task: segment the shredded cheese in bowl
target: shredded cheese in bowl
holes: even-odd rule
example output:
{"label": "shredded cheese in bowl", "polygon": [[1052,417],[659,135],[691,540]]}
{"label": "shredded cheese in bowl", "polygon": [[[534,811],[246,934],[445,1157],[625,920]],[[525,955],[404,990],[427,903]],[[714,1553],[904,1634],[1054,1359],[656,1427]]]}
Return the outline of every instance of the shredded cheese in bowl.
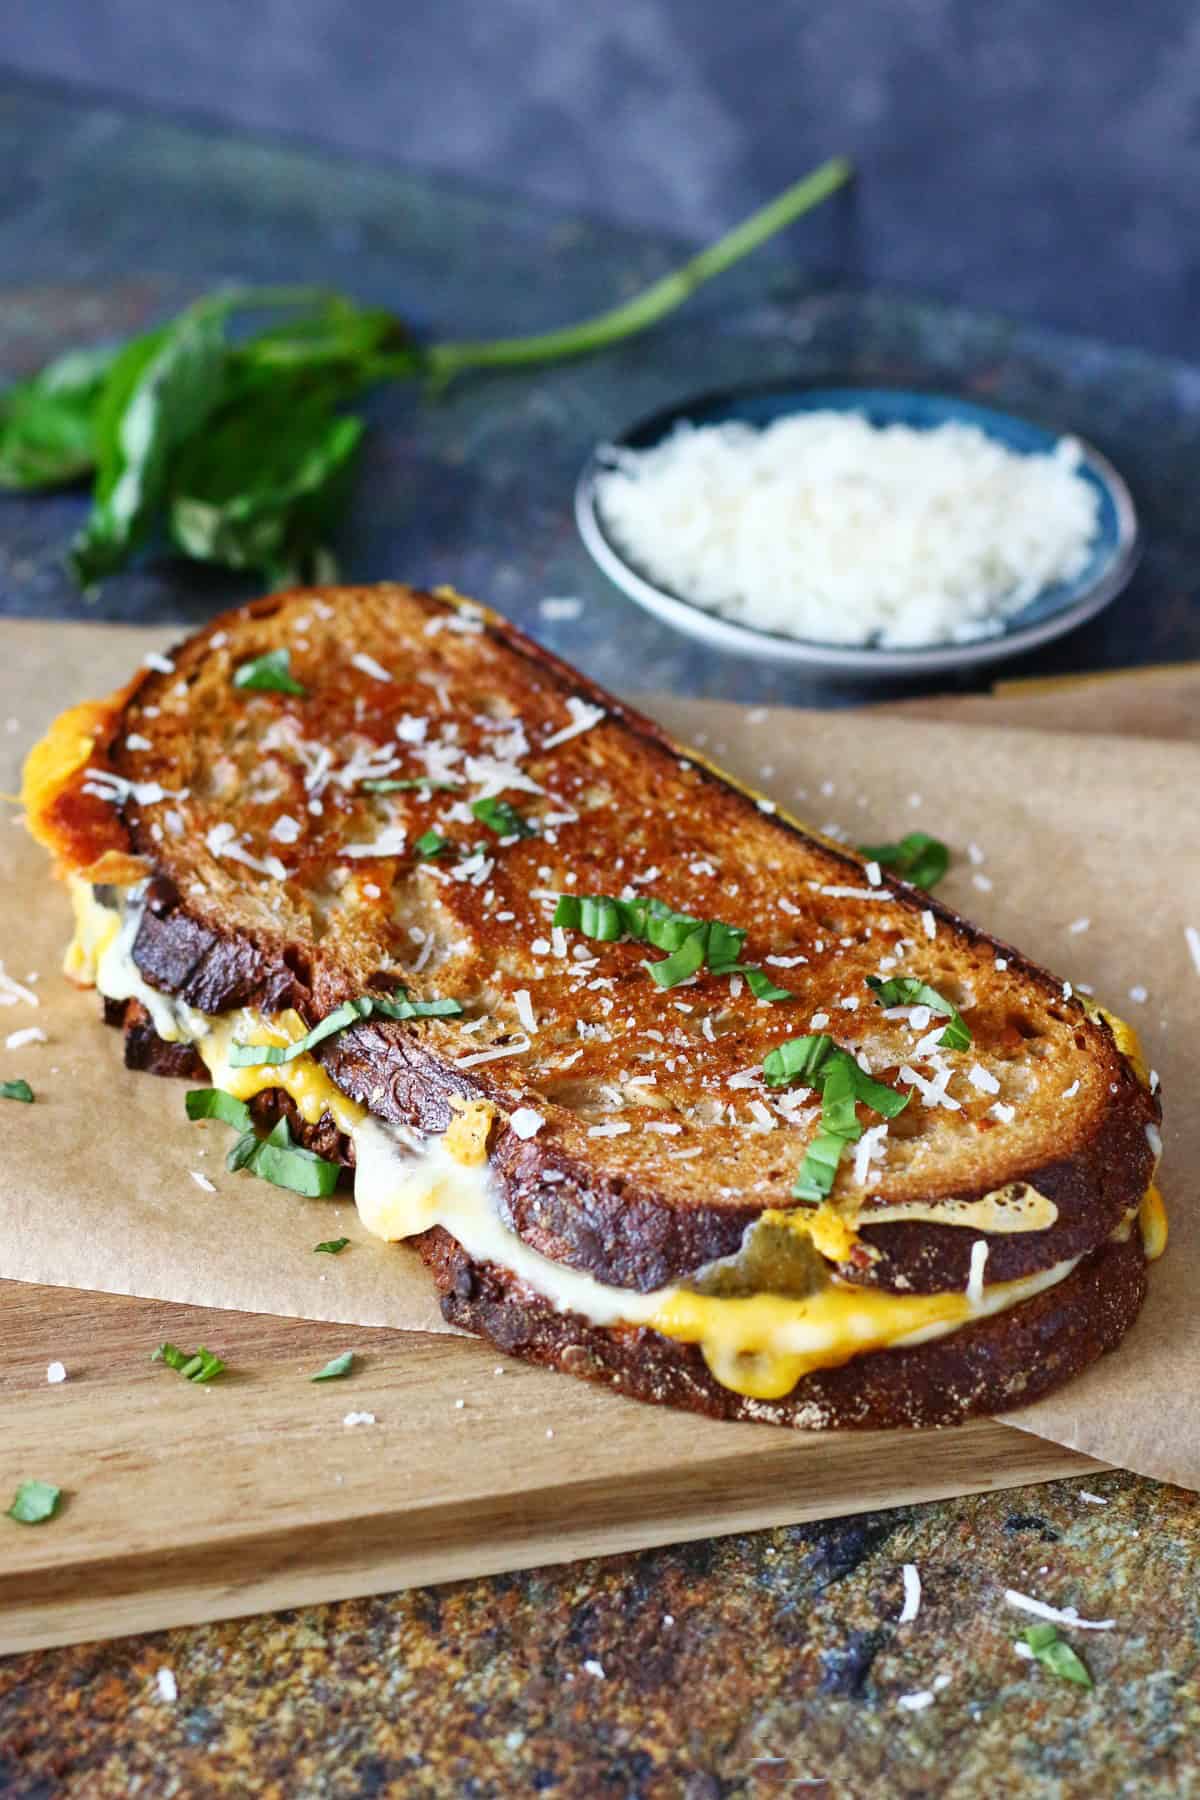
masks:
{"label": "shredded cheese in bowl", "polygon": [[615,544],[649,577],[678,595],[751,628],[833,644],[912,648],[991,636],[1048,586],[1074,579],[1085,569],[1100,521],[1098,492],[1079,472],[1080,446],[1064,437],[1049,454],[1016,454],[975,426],[951,421],[925,431],[901,424],[875,426],[861,414],[816,410],[781,418],[761,430],[739,422],[696,427],[683,422],[659,444],[643,452],[619,448],[597,482],[598,510]]}

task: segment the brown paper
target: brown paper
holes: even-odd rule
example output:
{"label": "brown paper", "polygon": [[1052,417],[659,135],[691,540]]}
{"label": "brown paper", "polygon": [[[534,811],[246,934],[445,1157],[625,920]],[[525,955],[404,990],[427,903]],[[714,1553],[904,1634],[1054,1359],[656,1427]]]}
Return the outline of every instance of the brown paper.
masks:
{"label": "brown paper", "polygon": [[[1122,1349],[1056,1395],[1012,1416],[1009,1422],[1114,1464],[1200,1488],[1200,1334],[1194,1325],[1200,1281],[1200,1216],[1192,1197],[1200,1156],[1200,1042],[1195,1028],[1200,989],[1183,928],[1200,924],[1199,748],[1191,744],[960,726],[861,713],[800,714],[682,699],[659,705],[665,724],[821,827],[840,826],[856,841],[876,841],[920,826],[946,838],[956,852],[945,898],[1132,1019],[1165,1088],[1163,1185],[1173,1225],[1170,1251],[1152,1272],[1150,1301]],[[185,1122],[180,1085],[124,1072],[118,1035],[97,1023],[94,997],[75,993],[57,972],[69,924],[65,896],[47,883],[44,855],[10,824],[0,835],[0,953],[18,981],[36,971],[40,1007],[0,1007],[0,1034],[37,1024],[51,1041],[0,1054],[0,1079],[24,1074],[39,1095],[35,1108],[0,1105],[0,1276],[238,1309],[429,1330],[445,1329],[414,1255],[373,1243],[358,1227],[350,1200],[306,1201],[224,1170],[225,1128]],[[0,785],[12,791],[22,750],[60,706],[115,685],[166,634],[108,628],[14,624],[0,630]],[[316,1241],[345,1233],[353,1249],[334,1261],[310,1254]],[[217,1186],[211,1195],[190,1177],[195,1169]]]}

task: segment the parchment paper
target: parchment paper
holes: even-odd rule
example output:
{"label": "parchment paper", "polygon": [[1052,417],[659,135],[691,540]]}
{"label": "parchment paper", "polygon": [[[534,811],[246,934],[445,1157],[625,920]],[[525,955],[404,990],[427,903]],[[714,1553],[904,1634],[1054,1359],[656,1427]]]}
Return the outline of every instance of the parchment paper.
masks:
{"label": "parchment paper", "polygon": [[[946,838],[957,854],[943,890],[949,901],[1132,1019],[1165,1091],[1163,1186],[1171,1218],[1171,1248],[1153,1270],[1148,1305],[1119,1352],[1052,1397],[1010,1417],[1012,1424],[1146,1475],[1200,1488],[1200,1213],[1194,1194],[1200,1162],[1200,977],[1187,948],[1185,925],[1200,927],[1200,747],[1191,744],[895,719],[878,712],[806,714],[677,700],[658,705],[663,721],[819,827],[841,826],[857,841],[878,841],[920,826]],[[446,1330],[415,1255],[374,1243],[359,1227],[350,1200],[305,1201],[224,1169],[225,1127],[186,1123],[180,1084],[124,1072],[119,1036],[98,1023],[94,996],[78,994],[57,973],[70,922],[65,894],[47,881],[46,861],[15,820],[0,826],[0,952],[13,978],[35,974],[40,1007],[0,1006],[0,1035],[37,1025],[50,1041],[0,1053],[0,1080],[25,1075],[38,1095],[34,1107],[0,1102],[0,1276],[227,1308],[436,1331]],[[163,648],[169,634],[115,628],[14,623],[0,629],[0,786],[13,792],[22,751],[60,707],[115,686],[148,648]],[[315,1242],[345,1234],[353,1244],[336,1260],[312,1255]],[[202,1172],[218,1190],[208,1194],[189,1172]]]}

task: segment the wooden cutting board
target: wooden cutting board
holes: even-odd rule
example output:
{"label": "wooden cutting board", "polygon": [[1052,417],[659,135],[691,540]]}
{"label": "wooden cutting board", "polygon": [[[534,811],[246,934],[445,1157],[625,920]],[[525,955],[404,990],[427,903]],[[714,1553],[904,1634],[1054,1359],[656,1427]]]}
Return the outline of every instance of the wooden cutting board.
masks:
{"label": "wooden cutting board", "polygon": [[[1024,1483],[1099,1470],[1103,1465],[989,1420],[934,1434],[850,1433],[816,1437],[644,1408],[607,1392],[505,1359],[473,1341],[202,1310],[14,1283],[1,1284],[4,1467],[51,1479],[66,1492],[59,1518],[38,1528],[0,1522],[0,1652],[87,1640]],[[194,1387],[148,1357],[161,1339],[218,1346],[231,1366],[218,1385]],[[350,1346],[362,1359],[349,1379],[313,1385],[308,1376]],[[66,1363],[66,1384],[46,1384],[49,1361]],[[344,1424],[348,1412],[373,1414],[374,1423]]]}
{"label": "wooden cutting board", "polygon": [[[0,1652],[102,1637],[730,1532],[1086,1473],[1103,1465],[990,1420],[943,1433],[806,1436],[646,1409],[611,1394],[506,1360],[476,1342],[191,1308],[0,1282],[0,1391],[4,1477],[51,1479],[66,1492],[62,1513],[52,1524],[25,1528],[0,1518]],[[216,1347],[231,1367],[217,1387],[193,1387],[148,1358],[161,1339]],[[352,1378],[314,1386],[307,1377],[346,1347],[361,1355]],[[47,1385],[47,1363],[62,1360],[70,1373],[65,1385]],[[344,1424],[347,1413],[372,1414],[372,1422]]]}

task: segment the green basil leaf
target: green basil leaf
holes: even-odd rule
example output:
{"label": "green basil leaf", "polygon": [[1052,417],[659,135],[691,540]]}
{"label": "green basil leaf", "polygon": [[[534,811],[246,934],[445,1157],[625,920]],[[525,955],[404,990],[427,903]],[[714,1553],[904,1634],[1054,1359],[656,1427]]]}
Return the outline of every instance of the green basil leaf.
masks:
{"label": "green basil leaf", "polygon": [[215,1118],[242,1133],[252,1131],[252,1117],[249,1107],[245,1102],[222,1090],[210,1087],[188,1092],[185,1097],[186,1116],[192,1121]]}
{"label": "green basil leaf", "polygon": [[363,1019],[378,1016],[405,1021],[420,1018],[457,1016],[463,1011],[461,1003],[451,998],[441,998],[429,1001],[413,1001],[401,990],[399,999],[367,996],[343,1003],[299,1039],[285,1046],[232,1043],[229,1050],[229,1060],[232,1066],[276,1065],[292,1061],[311,1050],[316,1044]]}
{"label": "green basil leaf", "polygon": [[792,1038],[767,1053],[763,1061],[763,1074],[768,1085],[779,1088],[799,1079],[807,1085],[815,1086],[817,1076],[834,1048],[832,1039],[825,1033]]}
{"label": "green basil leaf", "polygon": [[255,334],[237,347],[238,365],[247,370],[271,374],[335,375],[355,388],[372,379],[373,358],[385,351],[401,348],[408,340],[407,330],[395,315],[379,308],[363,308],[344,296],[333,294],[323,298],[317,307]]}
{"label": "green basil leaf", "polygon": [[339,395],[334,388],[307,392],[280,375],[266,393],[252,387],[234,395],[187,448],[171,475],[168,525],[173,542],[194,559],[258,572],[276,586],[311,578],[329,559],[323,546],[349,482],[364,432],[363,420],[333,410]]}
{"label": "green basil leaf", "polygon": [[898,842],[873,846],[861,845],[857,848],[861,856],[893,871],[915,886],[930,890],[944,877],[949,866],[950,854],[946,844],[926,833],[913,831]]}
{"label": "green basil leaf", "polygon": [[203,1384],[213,1380],[225,1371],[226,1365],[223,1360],[202,1346],[194,1352],[189,1353],[168,1342],[162,1342],[152,1354],[151,1361],[161,1361],[190,1381],[196,1384]]}
{"label": "green basil leaf", "polygon": [[707,935],[704,926],[698,926],[682,940],[678,948],[660,962],[643,962],[643,967],[648,971],[657,986],[664,989],[669,989],[688,979],[702,968],[705,958]]}
{"label": "green basil leaf", "polygon": [[24,1103],[34,1103],[34,1093],[29,1083],[22,1078],[0,1082],[0,1099],[6,1099]]}
{"label": "green basil leaf", "polygon": [[226,1167],[231,1172],[236,1172],[248,1166],[256,1153],[259,1140],[256,1133],[251,1129],[241,1135],[226,1156]]}
{"label": "green basil leaf", "polygon": [[819,1203],[831,1193],[846,1142],[842,1137],[821,1127],[809,1146],[792,1190],[793,1196],[804,1201]]}
{"label": "green basil leaf", "polygon": [[95,415],[96,476],[90,517],[72,545],[71,562],[78,580],[86,587],[119,570],[147,536],[165,499],[171,462],[180,446],[199,430],[220,400],[226,373],[224,326],[229,300],[217,297],[188,308],[170,325],[131,342],[113,360]]}
{"label": "green basil leaf", "polygon": [[310,1377],[311,1382],[320,1382],[343,1378],[351,1372],[355,1358],[354,1351],[346,1351],[328,1362],[323,1368]]}
{"label": "green basil leaf", "polygon": [[904,1005],[925,1005],[934,1013],[948,1017],[949,1023],[938,1041],[939,1046],[960,1051],[971,1047],[972,1035],[955,1006],[930,985],[911,977],[890,978],[885,981],[869,975],[865,980],[880,1005],[886,1008]]}
{"label": "green basil leaf", "polygon": [[734,963],[729,965],[714,966],[714,972],[720,974],[742,974],[754,998],[775,1003],[793,999],[792,992],[775,984],[764,970],[752,965]]}
{"label": "green basil leaf", "polygon": [[59,1507],[61,1499],[61,1491],[57,1486],[37,1480],[30,1480],[20,1483],[5,1515],[19,1523],[31,1525],[45,1522],[53,1518]]}
{"label": "green basil leaf", "polygon": [[290,673],[290,648],[279,647],[247,661],[238,666],[233,675],[233,686],[245,690],[280,692],[299,697],[307,697],[307,691]]}
{"label": "green basil leaf", "polygon": [[120,347],[73,351],[51,363],[31,379],[14,385],[0,395],[0,488],[25,490],[60,486],[76,480],[93,470],[96,453],[95,428],[99,399]]}
{"label": "green basil leaf", "polygon": [[470,809],[474,817],[501,838],[512,837],[529,837],[537,835],[536,828],[507,801],[496,796],[472,802]]}
{"label": "green basil leaf", "polygon": [[449,840],[437,831],[431,828],[414,841],[414,855],[421,860],[434,858],[452,848]]}
{"label": "green basil leaf", "polygon": [[905,1108],[911,1097],[878,1082],[864,1072],[850,1053],[836,1046],[827,1034],[816,1034],[788,1040],[765,1055],[762,1070],[768,1084],[777,1088],[798,1080],[822,1091],[822,1110],[819,1128],[807,1151],[792,1192],[799,1199],[819,1202],[832,1191],[841,1157],[847,1146],[861,1138],[863,1130],[855,1109],[860,1101],[890,1120]]}
{"label": "green basil leaf", "polygon": [[1041,1623],[1031,1627],[1022,1634],[1022,1638],[1032,1651],[1035,1658],[1060,1677],[1090,1689],[1094,1685],[1088,1669],[1072,1646],[1060,1637],[1056,1627],[1051,1623]]}
{"label": "green basil leaf", "polygon": [[344,1236],[331,1240],[324,1241],[314,1246],[314,1253],[323,1253],[331,1255],[338,1255],[349,1245],[350,1239]]}
{"label": "green basil leaf", "polygon": [[276,1185],[308,1198],[322,1198],[334,1193],[341,1173],[341,1164],[323,1159],[312,1152],[293,1144],[286,1116],[284,1115],[266,1138],[257,1141],[255,1148],[246,1165],[251,1172]]}

